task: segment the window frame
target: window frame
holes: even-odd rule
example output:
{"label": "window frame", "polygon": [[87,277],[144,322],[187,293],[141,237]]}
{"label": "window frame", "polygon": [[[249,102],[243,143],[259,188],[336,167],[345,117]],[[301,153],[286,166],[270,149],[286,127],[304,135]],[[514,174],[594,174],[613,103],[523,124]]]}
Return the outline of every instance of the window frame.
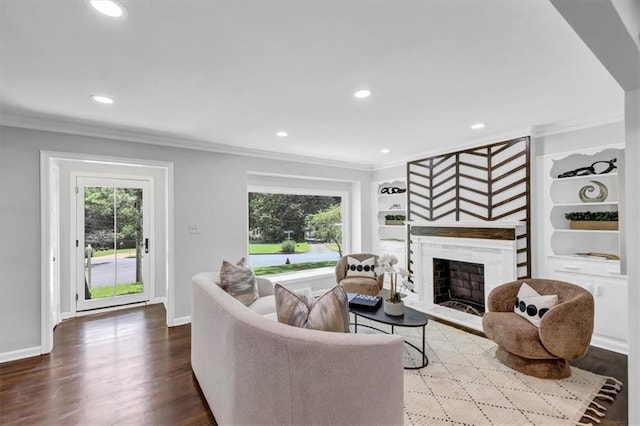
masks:
{"label": "window frame", "polygon": [[[300,181],[300,179],[291,178],[292,185],[288,186],[280,184],[276,185],[262,185],[248,184],[246,196],[247,203],[246,244],[246,258],[249,259],[249,206],[248,199],[250,193],[266,193],[292,195],[327,196],[341,198],[340,206],[341,210],[342,240],[342,253],[349,253],[352,238],[351,225],[351,191],[346,189],[338,189],[322,188],[322,181],[318,180],[309,180],[320,187],[317,188],[294,186],[293,181]],[[288,273],[286,274],[295,280],[295,274],[302,273],[306,276],[318,276],[327,274],[326,268],[315,268]],[[274,275],[262,275],[267,278]]]}

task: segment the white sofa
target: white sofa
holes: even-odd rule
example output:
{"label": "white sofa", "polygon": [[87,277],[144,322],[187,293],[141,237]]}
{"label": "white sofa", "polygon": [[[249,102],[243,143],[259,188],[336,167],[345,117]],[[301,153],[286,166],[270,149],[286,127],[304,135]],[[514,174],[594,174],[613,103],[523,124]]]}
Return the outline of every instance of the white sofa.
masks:
{"label": "white sofa", "polygon": [[[399,335],[336,333],[297,328],[267,318],[240,303],[217,285],[219,274],[212,272],[196,274],[193,278],[191,339],[191,361],[194,374],[218,424],[223,425],[394,425],[403,423],[403,340]],[[261,298],[257,301],[266,305],[270,297],[269,282],[265,280],[258,285]]]}

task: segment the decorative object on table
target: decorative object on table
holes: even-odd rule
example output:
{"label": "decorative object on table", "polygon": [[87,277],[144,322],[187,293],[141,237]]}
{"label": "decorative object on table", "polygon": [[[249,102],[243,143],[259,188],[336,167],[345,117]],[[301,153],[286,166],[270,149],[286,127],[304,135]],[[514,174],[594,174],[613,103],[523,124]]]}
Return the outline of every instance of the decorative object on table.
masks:
{"label": "decorative object on table", "polygon": [[385,218],[385,225],[404,225],[404,221],[407,217],[404,215],[386,215]]}
{"label": "decorative object on table", "polygon": [[403,207],[399,204],[392,204],[389,208],[389,210],[401,210],[402,208]]}
{"label": "decorative object on table", "polygon": [[579,190],[579,197],[581,201],[585,203],[592,202],[604,202],[608,195],[608,190],[606,186],[601,182],[592,180],[588,182],[590,182],[597,186],[599,191],[597,196],[592,198],[587,195],[587,193],[593,193],[596,188],[592,185],[587,185],[583,187]]}
{"label": "decorative object on table", "polygon": [[598,174],[606,174],[618,168],[616,167],[617,158],[613,158],[612,160],[606,161],[597,161],[591,164],[590,166],[582,167],[569,171],[559,174],[557,178],[563,178],[579,176],[584,176]]}
{"label": "decorative object on table", "polygon": [[398,187],[392,186],[388,186],[380,189],[380,193],[389,195],[394,194],[401,194],[406,192],[406,190],[407,189]]}
{"label": "decorative object on table", "polygon": [[379,308],[382,302],[382,297],[362,294],[355,294],[349,301],[349,307],[352,308],[375,311]]}
{"label": "decorative object on table", "polygon": [[379,275],[389,274],[390,283],[390,293],[389,297],[383,301],[384,312],[388,315],[395,316],[400,316],[404,314],[404,303],[401,298],[398,286],[406,289],[411,290],[414,284],[407,280],[408,276],[408,272],[403,268],[398,265],[398,260],[396,256],[385,254],[379,258],[375,271]]}
{"label": "decorative object on table", "polygon": [[571,212],[565,213],[565,219],[570,220],[569,227],[570,229],[581,230],[618,230],[618,211],[610,211],[594,212],[587,211],[583,212]]}

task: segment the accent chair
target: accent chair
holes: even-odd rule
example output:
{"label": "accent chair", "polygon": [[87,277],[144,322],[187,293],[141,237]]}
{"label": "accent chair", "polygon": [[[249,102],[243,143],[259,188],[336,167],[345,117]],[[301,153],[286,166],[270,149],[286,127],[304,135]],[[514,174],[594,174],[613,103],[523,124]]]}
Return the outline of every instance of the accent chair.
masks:
{"label": "accent chair", "polygon": [[343,256],[336,265],[335,269],[336,277],[336,282],[344,288],[347,293],[354,293],[365,294],[375,296],[382,290],[383,286],[384,274],[377,275],[373,272],[372,277],[364,276],[349,276],[348,271],[348,257],[353,258],[360,262],[374,257],[376,264],[379,256],[374,254],[364,253],[357,253],[355,254],[348,254]]}
{"label": "accent chair", "polygon": [[[585,288],[565,282],[545,279],[525,279],[504,284],[493,289],[488,297],[487,311],[482,318],[484,332],[488,338],[497,343],[496,356],[499,361],[511,368],[525,374],[541,378],[558,379],[569,377],[571,373],[568,361],[579,359],[585,356],[588,350],[593,331],[594,321],[594,298]],[[539,321],[539,327],[513,311],[521,284],[526,283],[541,295],[558,295],[558,303],[546,311]]]}

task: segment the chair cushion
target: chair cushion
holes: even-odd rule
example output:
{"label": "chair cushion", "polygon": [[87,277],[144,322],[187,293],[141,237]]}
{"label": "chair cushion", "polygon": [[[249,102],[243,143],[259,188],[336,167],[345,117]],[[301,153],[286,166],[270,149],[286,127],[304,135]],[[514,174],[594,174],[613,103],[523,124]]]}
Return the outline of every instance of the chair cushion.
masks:
{"label": "chair cushion", "polygon": [[351,256],[347,256],[347,263],[346,276],[347,278],[358,277],[362,277],[375,279],[376,277],[375,269],[376,261],[375,257],[368,258],[361,261]]}
{"label": "chair cushion", "polygon": [[482,319],[484,332],[486,336],[507,351],[525,358],[538,359],[555,359],[557,357],[545,349],[539,337],[539,332],[538,328],[524,318],[512,312],[486,312]]}
{"label": "chair cushion", "polygon": [[377,279],[369,278],[356,277],[352,278],[345,278],[338,283],[344,288],[347,293],[355,293],[372,295],[376,295],[380,292],[380,288]]}
{"label": "chair cushion", "polygon": [[311,306],[307,303],[307,298],[303,296],[299,296],[276,283],[275,290],[275,301],[278,321],[287,324],[298,327],[325,331],[344,332],[349,332],[349,317],[347,296],[345,291],[342,287],[337,286],[319,298],[315,300]]}
{"label": "chair cushion", "polygon": [[535,290],[525,283],[523,283],[520,288],[517,295],[514,308],[514,312],[531,322],[534,326],[539,327],[543,316],[547,313],[549,309],[558,304],[558,295],[541,295]]}

